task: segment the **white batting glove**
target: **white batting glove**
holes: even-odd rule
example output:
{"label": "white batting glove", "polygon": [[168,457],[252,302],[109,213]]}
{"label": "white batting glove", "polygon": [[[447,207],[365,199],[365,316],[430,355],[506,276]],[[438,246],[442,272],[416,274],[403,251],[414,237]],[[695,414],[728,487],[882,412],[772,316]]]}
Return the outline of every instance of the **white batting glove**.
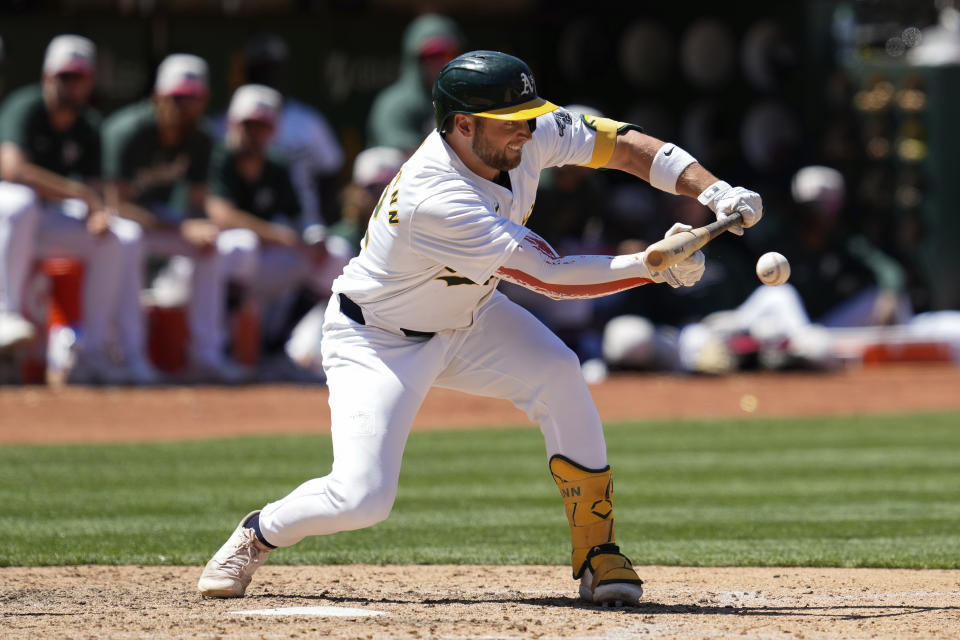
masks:
{"label": "white batting glove", "polygon": [[762,200],[759,194],[742,187],[733,187],[725,181],[718,181],[698,195],[698,201],[702,204],[709,207],[715,214],[718,221],[740,211],[743,223],[732,227],[728,230],[737,235],[743,235],[744,229],[751,227],[759,221],[763,214]]}
{"label": "white batting glove", "polygon": [[[699,281],[705,271],[705,257],[702,251],[698,251],[687,259],[653,275],[653,281],[658,282],[665,282],[674,288],[693,286]],[[680,223],[676,223],[665,233],[664,238],[679,233],[692,230],[692,226]]]}

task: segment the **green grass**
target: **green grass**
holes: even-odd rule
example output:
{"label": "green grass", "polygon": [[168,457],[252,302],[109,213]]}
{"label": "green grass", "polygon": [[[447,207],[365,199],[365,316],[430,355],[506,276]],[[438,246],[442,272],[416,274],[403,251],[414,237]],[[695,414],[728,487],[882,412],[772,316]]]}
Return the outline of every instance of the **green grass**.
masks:
{"label": "green grass", "polygon": [[[960,413],[777,420],[651,422],[607,426],[607,443],[615,475],[618,539],[636,564],[865,566],[960,568]],[[221,544],[242,514],[284,494],[306,479],[327,473],[332,458],[329,436],[256,438],[134,445],[16,446],[0,448],[0,565],[121,564],[201,564]],[[559,497],[546,468],[542,439],[536,428],[412,434],[408,444],[397,503],[389,520],[369,529],[310,539],[272,555],[273,563],[566,563],[568,556],[568,534]]]}

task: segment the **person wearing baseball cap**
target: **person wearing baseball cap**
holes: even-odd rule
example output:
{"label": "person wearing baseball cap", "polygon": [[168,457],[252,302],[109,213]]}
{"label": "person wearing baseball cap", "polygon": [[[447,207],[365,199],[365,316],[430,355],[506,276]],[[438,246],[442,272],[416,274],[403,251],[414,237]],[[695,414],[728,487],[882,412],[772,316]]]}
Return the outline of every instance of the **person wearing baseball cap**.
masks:
{"label": "person wearing baseball cap", "polygon": [[139,301],[146,255],[181,256],[192,263],[190,294],[187,311],[190,334],[189,356],[190,362],[189,381],[231,383],[245,381],[249,372],[222,354],[226,336],[224,324],[227,272],[221,265],[223,257],[217,243],[220,229],[206,214],[207,181],[213,139],[200,123],[209,98],[208,65],[200,56],[178,52],[163,59],[157,70],[152,98],[122,108],[107,119],[103,128],[104,154],[103,163],[109,201],[125,219],[121,235],[129,260],[137,265],[126,270],[120,298],[121,318],[121,346],[129,358],[145,350],[145,322]]}
{"label": "person wearing baseball cap", "polygon": [[352,182],[362,187],[375,190],[378,196],[382,189],[396,174],[407,157],[401,150],[389,147],[373,147],[361,151],[354,160]]}
{"label": "person wearing baseball cap", "polygon": [[847,326],[879,326],[906,323],[913,314],[907,290],[907,272],[903,265],[864,234],[849,227],[856,209],[849,208],[844,175],[835,168],[821,165],[801,167],[793,176],[790,186],[793,208],[782,237],[777,246],[770,246],[788,256],[793,267],[789,285],[798,291],[810,318],[828,327]]}
{"label": "person wearing baseball cap", "polygon": [[432,127],[431,91],[435,80],[442,67],[461,52],[465,40],[457,24],[449,17],[437,14],[423,14],[412,21],[405,30],[403,38],[400,76],[395,82],[379,93],[373,102],[367,123],[367,145],[394,147],[412,153]]}
{"label": "person wearing baseball cap", "polygon": [[128,377],[107,355],[106,342],[118,286],[117,280],[120,244],[109,228],[111,217],[100,191],[101,151],[99,116],[87,106],[94,84],[96,48],[91,39],[70,34],[53,37],[42,60],[42,82],[15,90],[0,106],[0,221],[0,350],[29,342],[35,330],[19,313],[24,285],[34,258],[40,255],[83,259],[84,263],[83,316],[80,335],[74,349],[75,365],[68,375],[70,381],[86,383],[138,382],[138,376]]}
{"label": "person wearing baseball cap", "polygon": [[208,68],[206,62],[200,57],[189,54],[172,54],[164,59],[158,67],[154,89],[155,94],[161,96],[186,96],[198,98],[206,98],[209,92],[208,81]]}
{"label": "person wearing baseball cap", "polygon": [[282,97],[277,91],[264,85],[249,84],[239,87],[233,94],[227,113],[227,131],[225,143],[216,148],[212,156],[207,207],[212,220],[224,229],[244,228],[253,231],[261,244],[294,248],[300,245],[299,235],[292,225],[300,214],[300,207],[293,189],[286,164],[268,155],[268,148],[275,133]]}
{"label": "person wearing baseball cap", "polygon": [[309,243],[302,239],[298,230],[301,209],[287,163],[268,154],[272,139],[276,133],[282,104],[282,95],[266,85],[248,84],[238,88],[233,95],[227,113],[227,131],[224,144],[216,148],[212,156],[207,206],[211,219],[221,227],[223,242],[254,248],[249,268],[235,274],[234,280],[243,285],[251,303],[260,310],[263,317],[274,320],[262,324],[261,359],[256,372],[261,381],[318,382],[314,375],[301,368],[288,358],[283,348],[297,319],[291,317],[290,302],[304,288],[315,298],[329,297],[331,283],[350,257],[330,256],[323,241]]}
{"label": "person wearing baseball cap", "polygon": [[46,50],[43,65],[43,73],[47,75],[55,75],[65,73],[75,73],[83,75],[93,75],[95,63],[96,52],[94,43],[87,38],[76,35],[61,35],[54,38],[49,44]]}

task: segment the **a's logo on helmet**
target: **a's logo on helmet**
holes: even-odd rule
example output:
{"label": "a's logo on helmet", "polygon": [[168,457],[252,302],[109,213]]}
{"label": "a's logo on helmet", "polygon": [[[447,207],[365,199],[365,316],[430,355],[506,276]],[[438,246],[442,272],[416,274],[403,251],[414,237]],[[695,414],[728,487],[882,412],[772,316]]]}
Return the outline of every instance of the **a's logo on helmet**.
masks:
{"label": "a's logo on helmet", "polygon": [[532,77],[528,76],[525,72],[521,72],[520,75],[523,86],[521,91],[521,95],[536,94],[536,91],[534,81]]}

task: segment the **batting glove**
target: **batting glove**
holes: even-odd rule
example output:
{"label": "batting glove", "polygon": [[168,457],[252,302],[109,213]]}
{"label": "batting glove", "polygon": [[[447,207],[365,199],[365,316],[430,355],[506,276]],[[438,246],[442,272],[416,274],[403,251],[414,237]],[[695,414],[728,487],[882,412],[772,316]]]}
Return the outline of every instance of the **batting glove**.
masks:
{"label": "batting glove", "polygon": [[[693,286],[699,281],[705,271],[705,257],[702,251],[697,251],[687,259],[655,274],[653,278],[655,282],[665,282],[674,288]],[[675,234],[692,230],[692,226],[680,223],[676,223],[665,233],[664,238]]]}
{"label": "batting glove", "polygon": [[732,227],[728,230],[737,235],[743,235],[744,229],[751,227],[759,221],[763,214],[762,200],[759,194],[742,187],[733,187],[724,181],[718,181],[698,195],[698,201],[702,204],[709,207],[720,221],[736,212],[741,212],[742,223]]}

